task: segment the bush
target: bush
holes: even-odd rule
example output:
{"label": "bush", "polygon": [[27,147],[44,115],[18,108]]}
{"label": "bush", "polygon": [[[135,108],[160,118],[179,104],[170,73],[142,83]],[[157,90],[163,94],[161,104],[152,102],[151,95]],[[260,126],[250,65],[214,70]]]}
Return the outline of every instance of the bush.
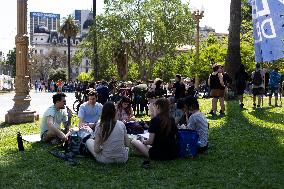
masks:
{"label": "bush", "polygon": [[77,80],[82,81],[88,81],[89,82],[93,80],[93,71],[87,73],[86,72],[82,72],[77,76]]}
{"label": "bush", "polygon": [[67,73],[66,69],[62,68],[57,68],[59,69],[51,69],[49,72],[49,81],[53,80],[54,81],[58,81],[60,78],[62,81],[66,81],[67,77]]}

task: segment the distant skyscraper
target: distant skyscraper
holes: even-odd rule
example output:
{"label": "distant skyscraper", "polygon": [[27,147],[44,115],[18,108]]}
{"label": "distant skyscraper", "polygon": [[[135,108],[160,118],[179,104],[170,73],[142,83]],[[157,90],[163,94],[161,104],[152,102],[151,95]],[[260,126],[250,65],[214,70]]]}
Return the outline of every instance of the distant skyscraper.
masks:
{"label": "distant skyscraper", "polygon": [[82,36],[82,33],[84,29],[83,26],[85,22],[90,16],[90,13],[92,16],[92,11],[88,10],[75,10],[74,15],[75,20],[78,21],[78,24],[80,28],[80,36]]}
{"label": "distant skyscraper", "polygon": [[60,26],[60,14],[49,13],[35,12],[30,12],[30,40],[32,44],[33,38],[34,29],[39,26],[43,26],[47,27],[50,31],[58,31]]}

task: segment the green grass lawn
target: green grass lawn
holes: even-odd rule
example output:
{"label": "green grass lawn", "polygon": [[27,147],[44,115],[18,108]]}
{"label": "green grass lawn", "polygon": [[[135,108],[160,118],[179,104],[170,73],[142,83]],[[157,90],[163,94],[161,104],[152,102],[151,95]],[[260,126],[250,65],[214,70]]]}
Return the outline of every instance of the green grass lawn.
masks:
{"label": "green grass lawn", "polygon": [[[25,153],[17,152],[16,133],[21,130],[22,134],[39,133],[39,123],[24,124],[18,125],[7,125],[2,123],[0,130],[0,188],[121,188],[284,188],[284,116],[284,112],[282,107],[268,107],[267,99],[264,99],[264,108],[255,110],[252,109],[251,97],[246,97],[245,102],[245,108],[242,112],[238,105],[237,101],[229,101],[226,105],[226,117],[218,117],[214,120],[207,114],[210,125],[209,136],[210,147],[207,153],[199,156],[193,159],[182,159],[166,162],[157,162],[151,161],[151,165],[150,169],[145,169],[141,168],[141,164],[144,159],[135,155],[132,149],[130,152],[130,157],[127,164],[117,165],[102,165],[89,158],[77,158],[80,164],[76,166],[71,166],[66,162],[51,156],[48,151],[53,148],[42,143],[28,143],[24,142],[25,149]],[[200,98],[201,111],[205,113],[209,112],[211,108],[211,104],[209,99],[204,100]]]}

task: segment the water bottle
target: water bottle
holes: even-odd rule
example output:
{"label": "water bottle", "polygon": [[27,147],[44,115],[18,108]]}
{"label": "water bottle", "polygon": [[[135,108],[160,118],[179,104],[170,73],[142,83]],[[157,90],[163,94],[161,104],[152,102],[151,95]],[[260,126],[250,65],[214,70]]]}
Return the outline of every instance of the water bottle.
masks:
{"label": "water bottle", "polygon": [[23,141],[22,136],[20,132],[19,133],[18,131],[17,136],[18,150],[20,151],[24,151]]}

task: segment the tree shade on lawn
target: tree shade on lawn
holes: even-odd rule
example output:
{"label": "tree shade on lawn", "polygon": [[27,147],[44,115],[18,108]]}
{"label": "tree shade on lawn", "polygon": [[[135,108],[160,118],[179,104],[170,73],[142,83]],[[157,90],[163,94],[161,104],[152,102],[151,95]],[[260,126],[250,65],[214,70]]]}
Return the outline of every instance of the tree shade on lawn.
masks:
{"label": "tree shade on lawn", "polygon": [[[144,159],[136,155],[131,148],[129,160],[126,164],[103,165],[95,162],[95,160],[90,158],[77,158],[79,164],[75,167],[70,166],[67,162],[54,157],[47,152],[54,147],[39,143],[28,143],[24,142],[25,149],[24,153],[18,152],[16,138],[18,130],[24,135],[39,132],[39,123],[33,124],[9,125],[3,123],[0,127],[0,188],[94,188],[95,184],[97,188],[218,188],[282,188],[284,184],[283,176],[284,174],[284,149],[283,145],[284,137],[284,129],[283,125],[284,119],[284,109],[281,107],[269,107],[267,98],[264,99],[264,107],[253,111],[252,106],[251,97],[246,96],[244,103],[246,109],[241,111],[237,101],[229,101],[226,105],[226,117],[218,117],[214,120],[207,114],[210,126],[209,133],[209,147],[208,152],[193,159],[179,159],[167,162],[150,162],[150,169],[142,169],[141,165]],[[211,99],[199,99],[201,111],[205,113],[210,111],[211,105]],[[150,118],[142,117],[144,120]],[[74,119],[75,123],[79,120]]]}

